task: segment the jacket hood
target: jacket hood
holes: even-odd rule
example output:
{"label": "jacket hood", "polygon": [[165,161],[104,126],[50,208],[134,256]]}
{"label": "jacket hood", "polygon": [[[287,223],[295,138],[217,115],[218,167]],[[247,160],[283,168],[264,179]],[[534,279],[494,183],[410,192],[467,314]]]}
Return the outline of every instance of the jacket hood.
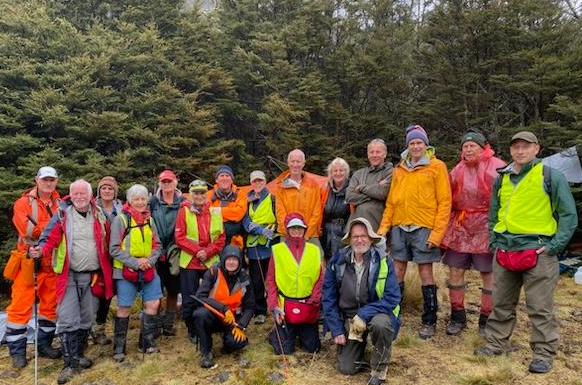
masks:
{"label": "jacket hood", "polygon": [[[223,271],[224,274],[229,274],[233,275],[239,272],[242,268],[242,263],[243,263],[241,250],[237,246],[231,245],[227,245],[221,253],[220,260],[220,267]],[[225,262],[228,257],[235,257],[238,259],[239,263],[238,269],[234,272],[228,272],[225,266]]]}

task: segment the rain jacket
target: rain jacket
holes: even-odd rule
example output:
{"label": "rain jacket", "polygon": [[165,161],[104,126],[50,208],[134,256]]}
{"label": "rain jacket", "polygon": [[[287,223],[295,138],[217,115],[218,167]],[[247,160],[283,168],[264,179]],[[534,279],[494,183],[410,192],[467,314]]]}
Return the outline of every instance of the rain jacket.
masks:
{"label": "rain jacket", "polygon": [[[65,197],[61,203],[59,208],[43,232],[39,244],[42,248],[43,255],[49,258],[54,250],[60,246],[62,241],[66,241],[65,248],[64,262],[62,272],[57,273],[56,285],[57,305],[61,302],[67,288],[70,260],[70,252],[73,240],[71,234],[72,219],[70,218],[71,210],[75,210],[69,197]],[[90,211],[88,214],[94,217],[93,233],[96,246],[99,263],[104,278],[106,298],[110,299],[113,295],[112,266],[108,251],[108,243],[109,223],[105,215],[97,205],[93,198],[90,203]]]}
{"label": "rain jacket", "polygon": [[441,244],[442,248],[448,248],[460,252],[476,254],[488,253],[488,214],[492,188],[494,180],[498,176],[497,169],[505,165],[504,161],[494,156],[494,151],[487,145],[479,158],[472,162],[468,162],[462,159],[449,174],[452,193],[452,208],[450,220],[444,237]]}
{"label": "rain jacket", "polygon": [[288,169],[277,178],[275,194],[276,198],[276,210],[278,226],[278,231],[284,235],[288,235],[284,223],[286,215],[293,212],[298,212],[302,214],[308,227],[305,234],[306,239],[318,237],[322,213],[320,187],[316,181],[304,173],[302,181],[298,189],[288,178],[290,172]]}
{"label": "rain jacket", "polygon": [[438,246],[441,242],[449,222],[451,207],[451,194],[446,164],[436,158],[433,147],[429,147],[424,156],[415,166],[409,167],[409,156],[407,150],[402,153],[402,161],[398,164],[393,173],[390,191],[378,233],[384,235],[391,227],[401,225],[414,225],[424,227],[432,230],[427,240]]}
{"label": "rain jacket", "polygon": [[173,203],[168,204],[164,201],[161,190],[159,188],[155,195],[150,198],[148,205],[152,217],[155,223],[162,246],[162,258],[165,258],[168,250],[174,243],[174,233],[176,218],[182,202],[186,200],[186,199],[179,190],[175,190],[173,198]]}

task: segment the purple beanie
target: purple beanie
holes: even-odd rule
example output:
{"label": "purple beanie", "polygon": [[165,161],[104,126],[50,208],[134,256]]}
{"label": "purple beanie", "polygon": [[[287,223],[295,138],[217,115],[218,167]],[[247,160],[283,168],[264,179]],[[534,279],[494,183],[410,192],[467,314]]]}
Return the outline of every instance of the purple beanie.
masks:
{"label": "purple beanie", "polygon": [[427,146],[429,145],[429,141],[428,136],[426,132],[422,126],[418,125],[411,125],[406,128],[406,145],[408,146],[409,142],[414,139],[419,139],[423,141]]}

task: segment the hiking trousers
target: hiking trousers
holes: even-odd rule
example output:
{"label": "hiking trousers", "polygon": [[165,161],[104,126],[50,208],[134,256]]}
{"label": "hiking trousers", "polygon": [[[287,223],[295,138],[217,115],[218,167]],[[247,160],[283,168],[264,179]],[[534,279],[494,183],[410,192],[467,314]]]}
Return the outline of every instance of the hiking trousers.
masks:
{"label": "hiking trousers", "polygon": [[541,253],[538,257],[536,266],[529,270],[518,272],[507,270],[499,265],[495,257],[493,264],[493,273],[494,281],[492,301],[493,308],[486,325],[487,347],[495,351],[503,351],[507,349],[509,339],[516,325],[516,310],[522,285],[525,293],[526,307],[531,326],[530,345],[533,352],[533,358],[551,362],[556,354],[558,346],[558,335],[557,322],[554,312],[554,292],[559,278],[558,261],[557,256],[551,256],[546,253]]}

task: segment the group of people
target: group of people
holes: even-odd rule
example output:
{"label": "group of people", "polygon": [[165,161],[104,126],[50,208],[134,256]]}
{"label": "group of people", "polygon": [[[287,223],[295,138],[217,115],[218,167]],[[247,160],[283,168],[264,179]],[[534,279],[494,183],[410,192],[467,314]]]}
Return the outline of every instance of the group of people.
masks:
{"label": "group of people", "polygon": [[[470,131],[461,138],[461,159],[450,173],[436,155],[424,128],[415,124],[406,129],[406,148],[395,168],[387,159],[387,147],[383,139],[374,139],[366,146],[369,165],[352,173],[345,159],[335,158],[328,166],[325,186],[304,170],[305,154],[297,148],[287,155],[288,168],[268,187],[264,171],[251,172],[249,192],[234,185],[234,171],[227,164],[217,168],[213,189],[204,180],[192,180],[185,195],[178,188],[178,178],[172,170],[163,170],[158,177],[158,189],[151,197],[146,187],[136,183],[127,190],[125,204],[118,199],[119,187],[114,177],[106,176],[99,181],[95,198],[89,182],[78,179],[69,186],[69,195],[61,199],[56,191],[58,172],[49,166],[38,169],[35,186],[23,194],[14,205],[14,222],[20,237],[3,273],[13,281],[6,336],[14,368],[26,366],[26,326],[31,315],[36,290],[39,299],[38,354],[65,360],[57,382],[62,385],[93,362],[83,354],[89,337],[99,344],[112,343],[104,328],[113,294],[118,298],[113,330],[113,358],[120,363],[125,359],[129,315],[138,293],[143,301],[138,349],[146,353],[158,353],[157,335],[175,336],[179,293],[182,299],[181,313],[190,341],[200,347],[200,365],[204,368],[214,367],[212,334],[221,333],[225,353],[241,349],[248,343],[247,330],[252,319],[262,325],[270,312],[275,323],[268,337],[275,354],[293,354],[298,342],[308,353],[320,350],[320,322],[337,346],[339,372],[351,375],[370,365],[369,385],[385,382],[392,344],[400,328],[405,276],[408,262],[416,262],[422,285],[423,307],[419,336],[425,340],[435,336],[439,304],[432,264],[442,260],[451,270],[447,283],[452,312],[445,333],[456,336],[468,325],[464,304],[466,269],[479,270],[483,283],[478,331],[488,342],[474,351],[476,355],[495,356],[508,350],[508,341],[515,326],[516,308],[521,287],[525,288],[528,315],[532,326],[530,372],[543,373],[550,371],[559,341],[552,296],[558,279],[557,255],[566,247],[578,223],[575,205],[566,179],[560,172],[543,165],[537,157],[540,147],[535,134],[523,130],[512,137],[510,147],[512,161],[508,164],[497,158],[481,132]],[[370,363],[363,365],[368,336],[373,346]],[[55,331],[61,339],[61,350],[51,347]]]}

